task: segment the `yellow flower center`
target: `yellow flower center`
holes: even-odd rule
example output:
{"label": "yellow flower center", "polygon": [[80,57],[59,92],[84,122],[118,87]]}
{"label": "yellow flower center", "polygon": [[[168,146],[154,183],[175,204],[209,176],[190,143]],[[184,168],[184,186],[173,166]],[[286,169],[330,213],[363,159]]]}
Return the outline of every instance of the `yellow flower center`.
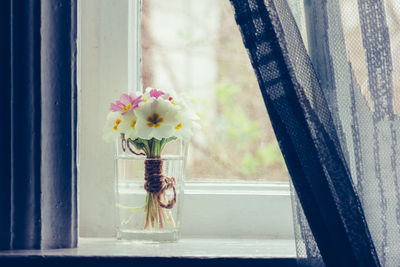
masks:
{"label": "yellow flower center", "polygon": [[173,105],[177,105],[176,104],[174,100],[171,100],[171,102]]}
{"label": "yellow flower center", "polygon": [[122,106],[122,110],[125,111],[132,107],[131,104],[129,104],[125,106]]}
{"label": "yellow flower center", "polygon": [[152,115],[147,117],[147,126],[150,128],[155,127],[153,128],[158,128],[164,120],[159,114],[155,113]]}
{"label": "yellow flower center", "polygon": [[181,129],[182,128],[182,124],[180,123],[174,128],[177,130]]}
{"label": "yellow flower center", "polygon": [[132,125],[130,125],[133,130],[135,130],[136,120],[135,120],[130,124]]}
{"label": "yellow flower center", "polygon": [[118,126],[122,121],[122,120],[118,118],[115,122],[115,125],[113,126],[113,130],[116,131],[118,130]]}

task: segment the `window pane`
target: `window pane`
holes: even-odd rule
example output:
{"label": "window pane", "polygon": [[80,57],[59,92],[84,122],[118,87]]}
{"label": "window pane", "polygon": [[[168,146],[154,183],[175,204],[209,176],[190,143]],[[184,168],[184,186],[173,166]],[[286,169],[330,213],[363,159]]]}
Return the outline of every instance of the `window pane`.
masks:
{"label": "window pane", "polygon": [[193,96],[196,110],[201,119],[202,128],[192,139],[189,151],[187,175],[188,179],[200,179],[209,178],[214,179],[271,180],[278,181],[287,180],[288,174],[271,126],[255,76],[241,38],[229,1],[223,0],[144,0],[142,18],[142,39],[143,85],[158,88],[173,88],[179,93],[184,92]]}

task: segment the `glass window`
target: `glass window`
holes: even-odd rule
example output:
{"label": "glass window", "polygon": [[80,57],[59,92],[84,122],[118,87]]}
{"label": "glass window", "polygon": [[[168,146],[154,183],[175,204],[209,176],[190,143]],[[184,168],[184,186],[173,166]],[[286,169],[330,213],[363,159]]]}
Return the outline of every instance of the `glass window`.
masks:
{"label": "glass window", "polygon": [[187,174],[188,179],[203,179],[287,181],[288,174],[270,123],[250,61],[234,19],[233,10],[229,1],[216,0],[144,0],[142,14],[142,78],[144,87],[173,88],[179,93],[186,92],[193,97],[197,112],[201,119],[202,128],[192,139],[189,151]]}

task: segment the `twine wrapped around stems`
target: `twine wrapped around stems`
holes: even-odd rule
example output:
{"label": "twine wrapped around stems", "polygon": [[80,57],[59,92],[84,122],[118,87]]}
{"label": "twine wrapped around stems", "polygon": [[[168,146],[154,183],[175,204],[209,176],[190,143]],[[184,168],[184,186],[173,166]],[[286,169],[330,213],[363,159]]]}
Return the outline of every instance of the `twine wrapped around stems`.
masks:
{"label": "twine wrapped around stems", "polygon": [[[176,201],[176,187],[175,189],[176,179],[173,177],[166,177],[163,173],[163,160],[159,159],[145,159],[145,180],[144,189],[148,192],[156,195],[159,206],[163,208],[170,209],[175,205]],[[173,198],[169,199],[167,203],[162,203],[161,198],[165,193],[167,189],[172,189],[174,193]]]}

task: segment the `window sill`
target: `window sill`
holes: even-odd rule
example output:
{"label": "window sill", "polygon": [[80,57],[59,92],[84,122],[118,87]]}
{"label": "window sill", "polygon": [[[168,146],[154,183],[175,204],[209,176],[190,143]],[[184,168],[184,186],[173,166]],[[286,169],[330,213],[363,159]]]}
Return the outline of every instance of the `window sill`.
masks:
{"label": "window sill", "polygon": [[8,266],[5,264],[28,263],[36,263],[52,265],[55,264],[100,264],[103,266],[113,265],[113,266],[131,263],[155,264],[158,263],[194,264],[198,263],[217,264],[227,263],[236,265],[237,264],[249,263],[253,266],[263,265],[264,266],[295,266],[295,244],[293,240],[265,239],[224,239],[186,238],[174,243],[159,243],[118,241],[114,239],[94,238],[81,238],[78,248],[74,249],[42,250],[28,250],[0,251],[0,260],[1,266]]}
{"label": "window sill", "polygon": [[[204,181],[190,181],[185,184],[181,226],[182,238],[200,238],[207,237],[227,239],[239,239],[243,238],[256,239],[294,239],[291,199],[288,182],[270,182],[214,181],[208,180]],[[80,218],[79,231],[81,237],[94,237],[99,238],[115,236],[115,224],[118,220],[112,215],[117,212],[111,207],[114,200],[110,198],[113,194],[112,192],[101,200],[102,205],[92,199],[80,208]],[[102,209],[105,205],[110,208]],[[92,196],[89,194],[84,197]]]}

